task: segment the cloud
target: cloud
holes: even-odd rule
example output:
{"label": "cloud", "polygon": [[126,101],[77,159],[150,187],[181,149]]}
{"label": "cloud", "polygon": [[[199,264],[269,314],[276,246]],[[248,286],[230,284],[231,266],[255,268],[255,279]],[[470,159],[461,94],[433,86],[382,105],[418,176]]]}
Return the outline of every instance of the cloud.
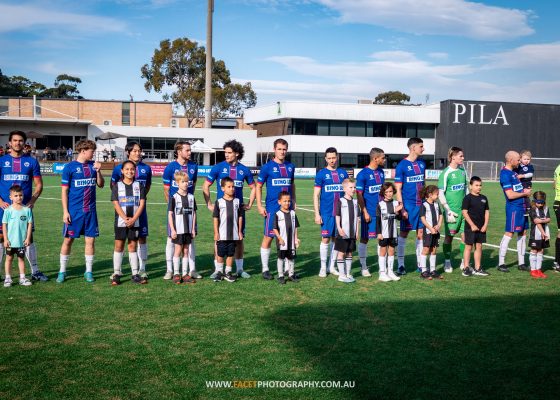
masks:
{"label": "cloud", "polygon": [[74,31],[95,33],[98,32],[123,32],[126,28],[126,24],[119,20],[113,18],[60,11],[53,11],[53,10],[32,5],[14,5],[0,4],[0,32],[20,31],[39,28],[37,27],[49,26],[57,29],[66,28]]}
{"label": "cloud", "polygon": [[74,76],[82,77],[95,75],[95,73],[90,71],[77,69],[67,65],[62,66],[58,65],[54,62],[50,61],[45,61],[47,62],[37,63],[32,66],[32,69],[42,73],[57,76],[64,73]]}
{"label": "cloud", "polygon": [[352,0],[314,0],[317,2],[339,13],[341,23],[361,23],[382,26],[386,28],[416,34],[462,36],[482,40],[506,40],[533,34],[534,30],[529,25],[529,20],[533,13],[529,11],[493,6],[462,0]]}
{"label": "cloud", "polygon": [[481,68],[485,69],[522,69],[535,68],[540,70],[545,69],[554,68],[557,72],[560,67],[560,42],[552,42],[554,43],[534,44],[524,45],[511,50],[492,54],[481,57],[481,59],[486,60],[488,63]]}

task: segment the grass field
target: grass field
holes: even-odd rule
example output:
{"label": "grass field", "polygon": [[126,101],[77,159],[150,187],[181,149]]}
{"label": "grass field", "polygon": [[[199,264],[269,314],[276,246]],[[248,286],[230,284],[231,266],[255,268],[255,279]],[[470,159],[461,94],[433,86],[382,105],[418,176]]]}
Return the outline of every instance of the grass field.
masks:
{"label": "grass field", "polygon": [[[262,223],[255,208],[248,213],[245,266],[254,278],[233,283],[215,283],[207,278],[213,268],[210,212],[200,208],[197,268],[206,278],[190,286],[177,286],[161,279],[165,270],[165,208],[160,178],[156,178],[149,199],[150,230],[148,271],[151,279],[147,286],[132,285],[127,262],[123,267],[127,274],[121,287],[109,286],[113,247],[113,215],[108,187],[98,191],[100,230],[94,267],[95,284],[84,283],[83,240],[75,243],[69,265],[69,280],[61,285],[55,283],[61,239],[61,214],[59,178],[46,176],[44,192],[36,207],[36,238],[41,268],[52,281],[27,287],[1,288],[0,399],[76,398],[99,399],[265,398],[348,399],[376,398],[455,399],[497,398],[510,399],[556,399],[560,388],[560,306],[559,299],[560,275],[549,271],[549,280],[535,280],[514,268],[510,274],[497,273],[497,248],[484,247],[484,264],[492,276],[464,278],[456,270],[442,281],[421,281],[413,270],[415,259],[410,239],[406,259],[409,272],[400,282],[380,283],[374,278],[357,278],[356,284],[344,285],[332,278],[317,278],[319,227],[313,224],[312,181],[297,181],[301,247],[296,267],[302,282],[283,286],[260,278],[260,246]],[[209,380],[290,381],[355,381],[353,389],[312,388],[282,389],[277,388],[211,389],[205,385]],[[503,196],[496,183],[487,183],[482,191],[489,197],[491,214],[488,244],[499,244],[504,223]],[[535,189],[546,190],[552,200],[551,184],[535,184]],[[516,254],[510,251],[507,260],[510,267],[517,264]],[[374,246],[370,246],[368,265],[376,263]],[[273,255],[270,265],[274,273],[276,263]],[[359,265],[356,259],[354,276],[358,276]],[[553,261],[545,258],[545,270]],[[203,205],[199,189],[196,200]],[[439,269],[444,260],[439,254]],[[453,254],[457,265],[457,247]]]}

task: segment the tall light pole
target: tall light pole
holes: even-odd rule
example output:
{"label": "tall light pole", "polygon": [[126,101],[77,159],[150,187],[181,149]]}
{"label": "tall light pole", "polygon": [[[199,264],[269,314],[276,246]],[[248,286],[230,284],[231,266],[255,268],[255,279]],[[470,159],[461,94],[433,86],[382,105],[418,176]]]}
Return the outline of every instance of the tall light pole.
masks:
{"label": "tall light pole", "polygon": [[211,128],[212,124],[212,25],[214,6],[214,0],[208,0],[207,23],[206,52],[206,61],[205,84],[205,128]]}

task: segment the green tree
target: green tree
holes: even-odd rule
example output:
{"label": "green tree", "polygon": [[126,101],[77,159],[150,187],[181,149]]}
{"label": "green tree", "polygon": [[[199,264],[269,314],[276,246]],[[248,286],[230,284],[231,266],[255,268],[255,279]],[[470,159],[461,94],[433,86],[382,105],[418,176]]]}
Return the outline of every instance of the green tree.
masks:
{"label": "green tree", "polygon": [[[144,88],[149,92],[153,90],[157,93],[165,92],[162,97],[167,101],[171,100],[175,106],[182,108],[191,127],[204,118],[205,73],[206,57],[205,48],[186,38],[179,38],[172,41],[167,39],[160,42],[160,47],[155,50],[150,64],[145,64],[141,69],[142,76],[145,80]],[[239,116],[244,108],[253,107],[256,103],[256,96],[249,82],[243,85],[231,83],[230,73],[223,61],[213,59],[212,76],[212,95],[213,99],[212,110],[213,117]]]}
{"label": "green tree", "polygon": [[406,102],[410,102],[410,96],[402,92],[398,91],[389,91],[380,93],[375,97],[374,102],[376,104],[383,104],[402,105]]}
{"label": "green tree", "polygon": [[55,98],[63,98],[78,99],[82,99],[83,97],[79,95],[78,84],[82,83],[81,79],[67,74],[62,74],[57,76],[54,82],[54,87],[43,90],[40,97]]}

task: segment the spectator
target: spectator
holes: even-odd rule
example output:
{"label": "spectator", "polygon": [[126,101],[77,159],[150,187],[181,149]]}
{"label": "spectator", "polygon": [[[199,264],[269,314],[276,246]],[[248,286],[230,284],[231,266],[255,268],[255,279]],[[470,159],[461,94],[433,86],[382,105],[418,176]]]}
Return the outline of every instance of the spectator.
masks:
{"label": "spectator", "polygon": [[109,152],[106,148],[104,150],[103,148],[102,154],[104,163],[105,162],[107,162],[109,157]]}
{"label": "spectator", "polygon": [[70,146],[66,151],[66,160],[70,162],[71,161],[73,160],[73,150]]}

